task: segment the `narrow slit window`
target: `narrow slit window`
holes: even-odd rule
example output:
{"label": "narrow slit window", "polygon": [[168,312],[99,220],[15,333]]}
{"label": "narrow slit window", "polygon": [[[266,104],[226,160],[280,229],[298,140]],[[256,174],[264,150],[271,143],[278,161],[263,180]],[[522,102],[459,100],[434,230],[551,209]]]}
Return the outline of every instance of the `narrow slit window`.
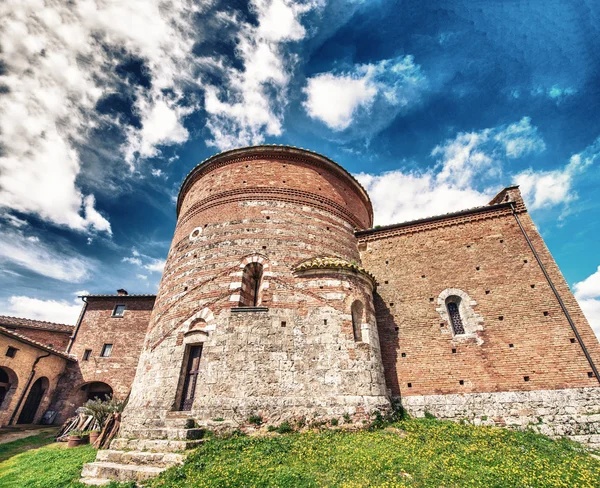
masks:
{"label": "narrow slit window", "polygon": [[254,262],[248,264],[244,269],[242,277],[242,281],[239,306],[242,307],[258,307],[261,302],[261,290],[263,274],[263,267],[259,262]]}
{"label": "narrow slit window", "polygon": [[351,310],[353,332],[354,339],[357,343],[362,341],[362,327],[361,327],[363,312],[364,307],[361,301],[357,300],[352,303]]}
{"label": "narrow slit window", "polygon": [[[465,331],[459,308],[459,301],[452,300],[447,302],[447,307],[448,313],[454,334],[455,335],[465,334]],[[449,297],[455,299],[458,297]]]}
{"label": "narrow slit window", "polygon": [[104,344],[100,355],[102,357],[110,357],[112,353],[113,345],[114,344]]}
{"label": "narrow slit window", "polygon": [[113,311],[112,317],[123,317],[126,309],[126,305],[116,305]]}
{"label": "narrow slit window", "polygon": [[92,351],[91,349],[86,349],[84,352],[82,360],[84,361],[88,361],[91,355]]}

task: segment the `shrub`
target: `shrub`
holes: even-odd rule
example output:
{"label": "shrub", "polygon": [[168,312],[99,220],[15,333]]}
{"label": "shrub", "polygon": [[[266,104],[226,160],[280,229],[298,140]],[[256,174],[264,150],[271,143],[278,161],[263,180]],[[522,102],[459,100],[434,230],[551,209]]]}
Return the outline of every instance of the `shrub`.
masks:
{"label": "shrub", "polygon": [[425,411],[424,414],[424,418],[432,420],[437,418],[437,417],[428,411]]}
{"label": "shrub", "polygon": [[122,411],[125,405],[125,402],[115,399],[110,395],[106,400],[102,400],[97,397],[84,403],[83,408],[84,413],[93,417],[93,418],[101,430],[109,417],[114,413]]}
{"label": "shrub", "polygon": [[351,423],[352,421],[351,417],[349,413],[344,413],[343,415],[343,419],[345,423]]}
{"label": "shrub", "polygon": [[294,432],[293,428],[288,421],[285,421],[279,425],[276,430],[278,433],[282,434]]}
{"label": "shrub", "polygon": [[263,424],[263,419],[260,415],[256,415],[252,414],[254,415],[250,415],[247,420],[249,424],[259,426]]}
{"label": "shrub", "polygon": [[337,418],[332,418],[330,422],[332,426],[338,426],[339,422]]}

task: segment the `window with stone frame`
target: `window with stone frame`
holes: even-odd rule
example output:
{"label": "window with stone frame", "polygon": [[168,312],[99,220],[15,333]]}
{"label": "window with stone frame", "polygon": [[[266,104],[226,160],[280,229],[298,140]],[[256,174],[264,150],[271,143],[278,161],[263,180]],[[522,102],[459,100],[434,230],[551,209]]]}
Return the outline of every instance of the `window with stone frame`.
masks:
{"label": "window with stone frame", "polygon": [[359,300],[355,300],[351,307],[351,311],[353,331],[354,340],[357,342],[362,342],[362,324],[363,312],[364,308],[363,303]]}
{"label": "window with stone frame", "polygon": [[451,296],[446,299],[446,305],[450,322],[454,335],[460,335],[465,334],[465,330],[463,322],[460,311],[460,303],[461,299],[457,296]]}
{"label": "window with stone frame", "polygon": [[123,317],[126,309],[126,305],[120,304],[119,304],[115,306],[115,307],[112,314],[113,317]]}
{"label": "window with stone frame", "polygon": [[261,300],[261,289],[263,274],[263,265],[257,262],[252,262],[245,266],[242,276],[242,281],[240,293],[240,298],[239,307],[256,307],[260,306]]}

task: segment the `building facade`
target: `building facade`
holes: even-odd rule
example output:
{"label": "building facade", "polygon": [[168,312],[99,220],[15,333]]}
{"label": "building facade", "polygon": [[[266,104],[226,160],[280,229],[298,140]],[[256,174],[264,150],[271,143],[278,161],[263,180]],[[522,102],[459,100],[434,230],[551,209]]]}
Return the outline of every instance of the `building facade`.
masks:
{"label": "building facade", "polygon": [[152,437],[187,418],[206,423],[217,417],[238,422],[256,413],[269,423],[301,416],[327,418],[345,415],[364,420],[374,409],[386,409],[398,397],[409,412],[497,425],[531,426],[549,435],[565,435],[600,447],[600,387],[597,367],[600,363],[600,345],[528,213],[517,186],[504,189],[486,206],[373,229],[373,210],[367,193],[349,173],[327,157],[306,150],[281,146],[258,146],[223,152],[197,165],[184,180],[177,202],[177,224],[157,295],[94,295],[83,298],[87,302],[65,348],[64,372],[50,404],[62,420],[86,399],[107,392],[129,400],[123,415],[122,434],[128,437]]}

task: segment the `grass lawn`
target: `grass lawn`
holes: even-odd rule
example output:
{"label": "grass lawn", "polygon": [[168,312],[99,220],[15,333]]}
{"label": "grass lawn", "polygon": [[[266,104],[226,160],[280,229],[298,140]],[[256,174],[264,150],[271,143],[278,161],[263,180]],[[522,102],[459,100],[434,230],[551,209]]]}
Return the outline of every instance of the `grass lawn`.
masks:
{"label": "grass lawn", "polygon": [[351,432],[312,432],[301,434],[291,434],[269,438],[241,437],[224,440],[211,440],[191,454],[184,466],[170,469],[152,482],[152,488],[215,487],[480,487],[566,487],[600,487],[600,461],[587,454],[577,444],[563,440],[557,442],[536,434],[485,427],[476,427],[432,420],[420,419],[401,422],[386,430]]}
{"label": "grass lawn", "polygon": [[[148,485],[152,488],[233,487],[442,487],[448,488],[479,487],[485,488],[516,487],[600,487],[600,460],[593,458],[578,445],[565,440],[553,441],[537,434],[485,427],[476,427],[428,419],[412,419],[397,423],[384,430],[352,432],[314,431],[264,437],[234,437],[227,439],[211,439],[190,455],[185,465],[169,469]],[[47,435],[0,445],[0,454],[5,460],[0,463],[0,487],[80,488],[78,481],[82,465],[95,459],[95,450],[89,446],[69,449],[63,444],[55,443],[44,445],[48,440]]]}
{"label": "grass lawn", "polygon": [[96,450],[89,445],[77,448],[67,449],[65,443],[54,443],[53,438],[53,432],[28,437],[0,445],[0,488],[56,488],[79,487],[85,486],[78,483],[80,476],[81,469],[84,463],[94,461]]}

